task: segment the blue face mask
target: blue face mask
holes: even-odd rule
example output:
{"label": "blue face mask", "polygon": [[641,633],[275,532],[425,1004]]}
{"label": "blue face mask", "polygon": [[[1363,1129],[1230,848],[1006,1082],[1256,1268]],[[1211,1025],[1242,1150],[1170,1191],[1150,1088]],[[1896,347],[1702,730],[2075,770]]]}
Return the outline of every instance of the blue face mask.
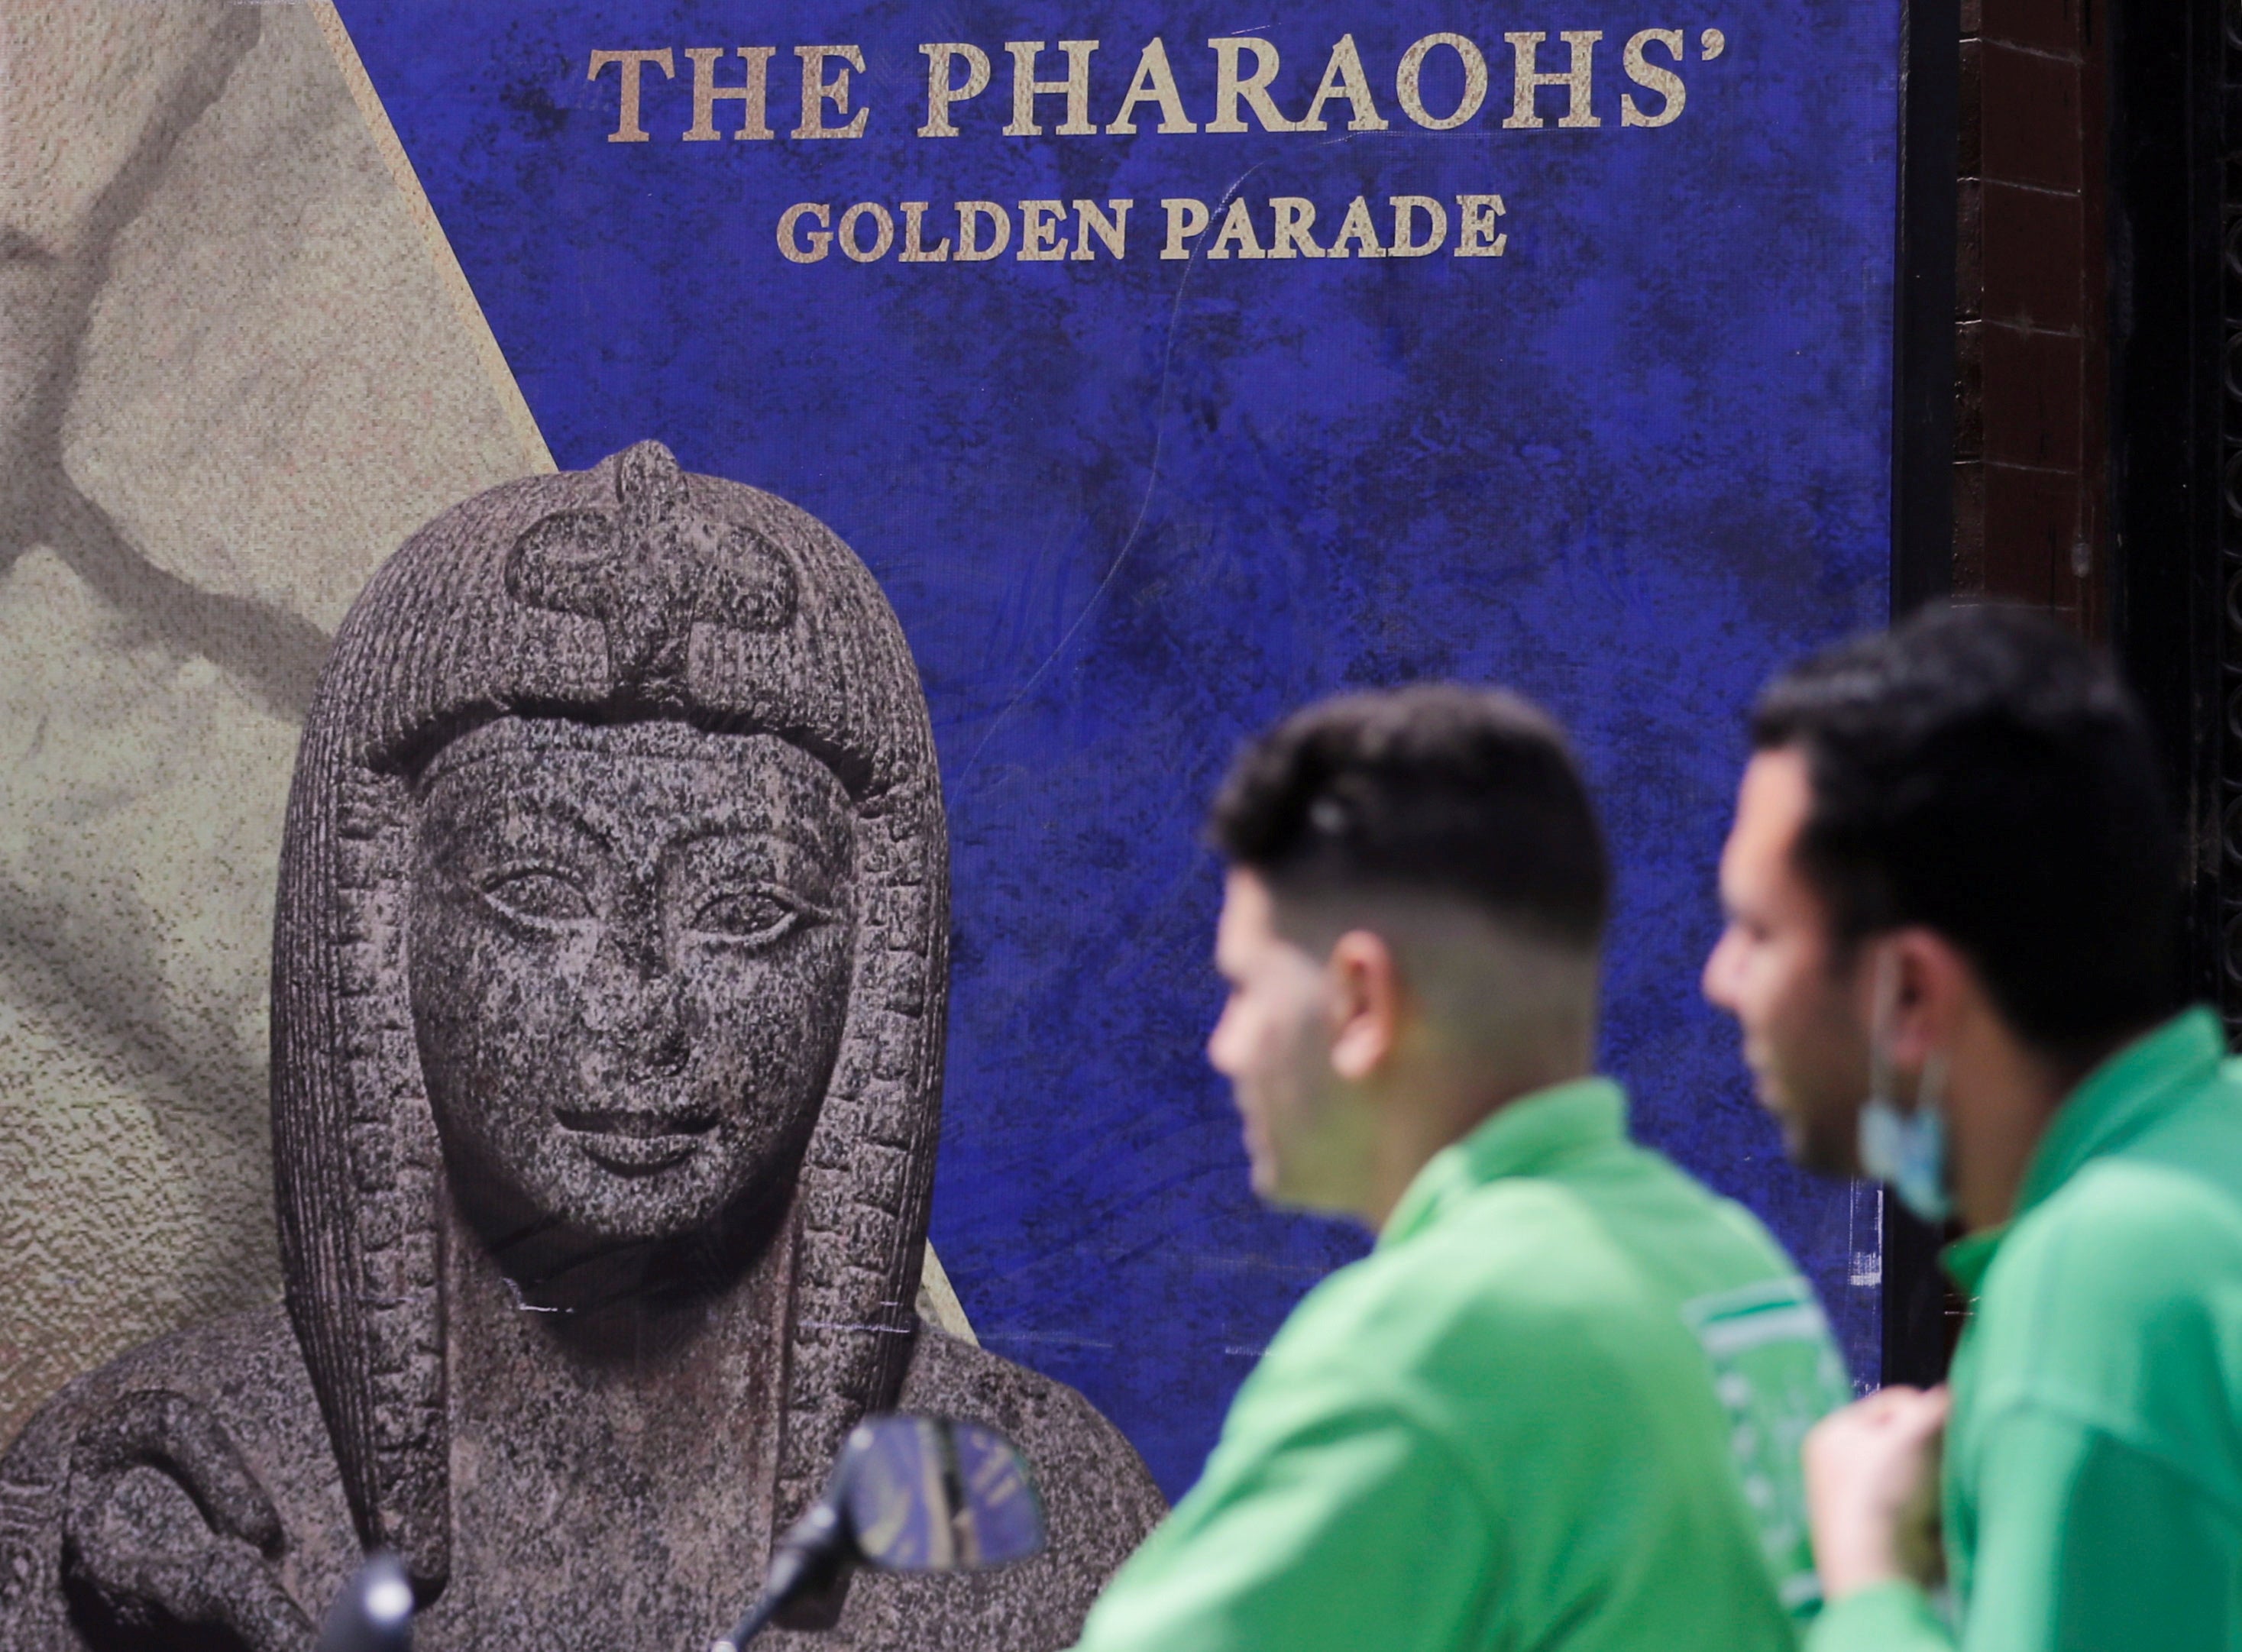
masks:
{"label": "blue face mask", "polygon": [[1924,1222],[1941,1226],[1952,1216],[1952,1200],[1948,1183],[1946,1137],[1942,1106],[1946,1064],[1943,1051],[1928,1057],[1916,1088],[1916,1106],[1903,1114],[1892,1098],[1893,1072],[1889,1056],[1889,1031],[1897,986],[1890,952],[1879,960],[1870,1044],[1870,1090],[1859,1117],[1858,1152],[1863,1175],[1890,1185],[1903,1205]]}
{"label": "blue face mask", "polygon": [[1872,1096],[1863,1107],[1859,1123],[1859,1155],[1864,1175],[1889,1185],[1902,1204],[1924,1222],[1935,1226],[1944,1225],[1953,1212],[1946,1179],[1946,1141],[1942,1114],[1924,1103],[1911,1115],[1902,1114],[1886,1097]]}

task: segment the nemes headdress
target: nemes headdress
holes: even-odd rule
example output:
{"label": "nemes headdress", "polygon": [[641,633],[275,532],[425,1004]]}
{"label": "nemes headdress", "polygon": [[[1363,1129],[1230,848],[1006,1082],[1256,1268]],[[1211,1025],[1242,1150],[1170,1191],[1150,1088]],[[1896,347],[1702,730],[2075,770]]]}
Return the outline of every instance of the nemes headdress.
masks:
{"label": "nemes headdress", "polygon": [[448,1448],[439,1225],[442,1160],[413,1034],[405,950],[415,772],[457,735],[499,715],[672,720],[784,737],[825,762],[856,805],[856,918],[848,1021],[782,1241],[795,1246],[775,1511],[782,1521],[805,1505],[848,1431],[865,1411],[891,1404],[908,1358],[936,1149],[947,980],[947,863],[940,786],[927,712],[906,640],[869,572],[839,539],[801,509],[746,486],[681,472],[667,448],[645,441],[589,469],[515,481],[456,506],[415,534],[382,567],[349,612],[319,682],[299,752],[280,866],[272,991],[272,1111],[279,1222],[291,1314],[330,1429],[361,1538],[401,1553],[423,1594],[441,1587],[449,1569]]}

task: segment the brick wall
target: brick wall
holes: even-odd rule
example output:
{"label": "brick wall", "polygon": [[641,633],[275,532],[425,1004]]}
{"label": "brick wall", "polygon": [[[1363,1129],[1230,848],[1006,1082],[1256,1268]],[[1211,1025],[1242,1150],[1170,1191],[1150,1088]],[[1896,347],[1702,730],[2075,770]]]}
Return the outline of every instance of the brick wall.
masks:
{"label": "brick wall", "polygon": [[2103,51],[2095,0],[1963,0],[1957,245],[1954,590],[2022,600],[2061,612],[2091,636],[2106,629],[2107,447],[2106,156]]}

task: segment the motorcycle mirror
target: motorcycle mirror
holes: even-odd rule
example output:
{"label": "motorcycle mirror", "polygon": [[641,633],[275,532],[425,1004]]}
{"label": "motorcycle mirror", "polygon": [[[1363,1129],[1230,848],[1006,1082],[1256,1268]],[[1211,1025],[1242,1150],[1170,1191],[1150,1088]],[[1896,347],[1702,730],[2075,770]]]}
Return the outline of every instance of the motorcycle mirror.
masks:
{"label": "motorcycle mirror", "polygon": [[943,1573],[983,1569],[1022,1561],[1041,1552],[1046,1538],[1043,1507],[1024,1455],[1007,1438],[981,1425],[951,1419],[896,1414],[866,1420],[849,1436],[824,1494],[782,1541],[762,1596],[728,1637],[716,1642],[711,1652],[736,1652],[791,1599],[856,1561],[897,1573]]}
{"label": "motorcycle mirror", "polygon": [[316,1643],[315,1652],[410,1652],[414,1595],[403,1566],[393,1555],[377,1555],[363,1566],[331,1606]]}
{"label": "motorcycle mirror", "polygon": [[965,1421],[897,1414],[860,1424],[845,1449],[836,1482],[856,1558],[880,1569],[915,1573],[975,1570],[1011,1563],[1039,1553],[1044,1540],[1043,1512],[1024,1458],[1010,1441],[990,1428]]}

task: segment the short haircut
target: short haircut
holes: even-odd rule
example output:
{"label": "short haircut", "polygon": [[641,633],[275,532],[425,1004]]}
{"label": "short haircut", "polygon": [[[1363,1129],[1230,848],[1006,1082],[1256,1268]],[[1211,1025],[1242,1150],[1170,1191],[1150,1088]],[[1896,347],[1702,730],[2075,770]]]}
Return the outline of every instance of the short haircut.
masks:
{"label": "short haircut", "polygon": [[1808,764],[1813,802],[1796,849],[1796,864],[1828,904],[1841,946],[1896,927],[1921,924],[1938,932],[1971,959],[2000,1013],[2029,1044],[2062,1056],[2087,1058],[2175,1010],[2179,1001],[2176,922],[2183,861],[2145,716],[2108,665],[2047,616],[2018,608],[1934,608],[1891,629],[1833,648],[1782,674],[1761,695],[1751,720],[1756,749],[1800,749]]}
{"label": "short haircut", "polygon": [[1241,749],[1212,809],[1208,836],[1231,863],[1259,875],[1280,901],[1382,895],[1408,895],[1473,907],[1523,937],[1592,953],[1601,943],[1609,898],[1609,874],[1594,810],[1558,725],[1528,702],[1508,692],[1453,684],[1428,684],[1332,698],[1304,708]]}

